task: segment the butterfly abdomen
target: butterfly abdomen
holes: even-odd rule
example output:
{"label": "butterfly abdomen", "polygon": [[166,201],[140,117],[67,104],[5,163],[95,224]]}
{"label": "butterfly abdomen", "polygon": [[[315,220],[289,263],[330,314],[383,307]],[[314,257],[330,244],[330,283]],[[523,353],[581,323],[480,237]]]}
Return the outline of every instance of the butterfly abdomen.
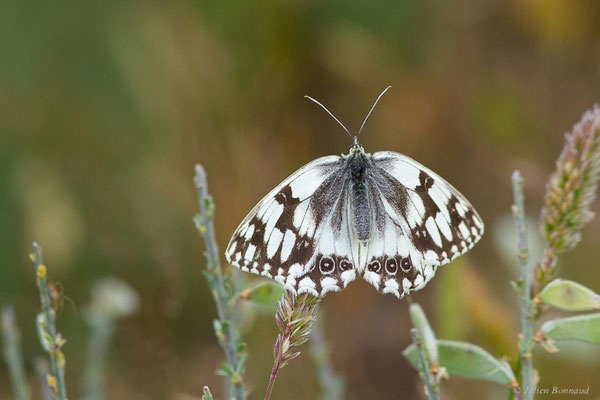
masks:
{"label": "butterfly abdomen", "polygon": [[350,185],[352,223],[354,231],[358,239],[363,245],[367,244],[371,237],[371,216],[366,179],[367,175],[368,161],[364,152],[360,151],[356,151],[351,156],[349,160],[349,171],[351,176]]}

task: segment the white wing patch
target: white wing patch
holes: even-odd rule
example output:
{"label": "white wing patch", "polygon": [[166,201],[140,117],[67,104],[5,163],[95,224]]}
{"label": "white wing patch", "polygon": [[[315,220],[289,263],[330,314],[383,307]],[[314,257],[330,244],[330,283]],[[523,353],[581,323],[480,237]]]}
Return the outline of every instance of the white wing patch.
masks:
{"label": "white wing patch", "polygon": [[287,229],[283,239],[281,254],[280,259],[281,263],[286,262],[289,257],[293,249],[296,239],[296,235],[291,229]]}

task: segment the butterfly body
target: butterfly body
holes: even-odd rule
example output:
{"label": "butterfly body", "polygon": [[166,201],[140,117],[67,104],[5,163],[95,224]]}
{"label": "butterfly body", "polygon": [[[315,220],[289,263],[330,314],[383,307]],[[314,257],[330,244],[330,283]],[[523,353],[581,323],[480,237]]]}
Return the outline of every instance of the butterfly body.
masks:
{"label": "butterfly body", "polygon": [[346,161],[347,166],[344,168],[348,171],[350,180],[350,191],[351,197],[350,201],[352,218],[354,232],[361,244],[366,245],[371,237],[371,216],[369,210],[368,183],[368,169],[371,162],[370,158],[370,154],[365,153],[363,148],[356,143],[351,149]]}
{"label": "butterfly body", "polygon": [[478,241],[483,233],[483,223],[475,210],[461,194],[439,176],[415,161],[399,153],[389,152],[366,153],[356,139],[347,155],[322,157],[300,168],[263,198],[242,222],[234,233],[226,251],[226,257],[231,264],[243,270],[272,278],[288,289],[298,293],[308,292],[321,296],[328,292],[341,290],[359,275],[383,293],[391,293],[399,297],[421,288],[432,278],[437,267],[447,263],[468,250]]}

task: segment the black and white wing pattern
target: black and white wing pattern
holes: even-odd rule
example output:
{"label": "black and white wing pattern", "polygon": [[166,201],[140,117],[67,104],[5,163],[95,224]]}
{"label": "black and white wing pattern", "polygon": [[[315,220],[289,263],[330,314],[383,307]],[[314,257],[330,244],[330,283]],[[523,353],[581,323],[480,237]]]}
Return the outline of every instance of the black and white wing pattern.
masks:
{"label": "black and white wing pattern", "polygon": [[434,276],[437,267],[448,263],[473,247],[483,234],[484,228],[483,222],[473,207],[456,189],[435,173],[407,156],[392,152],[377,152],[372,157],[372,166],[369,170],[368,187],[374,223],[371,240],[367,246],[364,268],[359,271],[365,279],[383,293],[391,293],[399,297],[421,288]]}
{"label": "black and white wing pattern", "polygon": [[340,156],[326,156],[313,161],[291,175],[262,199],[236,229],[226,250],[226,257],[229,263],[245,271],[262,275],[275,280],[286,288],[298,293],[308,292],[318,296],[331,291],[339,291],[356,277],[355,267],[358,251],[358,243],[353,239],[348,220],[348,199],[346,195],[350,181],[343,167],[344,161]]}
{"label": "black and white wing pattern", "polygon": [[338,291],[347,286],[359,274],[381,292],[401,297],[424,286],[434,275],[437,267],[448,263],[474,246],[483,234],[483,222],[475,210],[459,192],[435,173],[406,156],[391,152],[366,153],[356,138],[348,155],[322,157],[306,165],[291,175],[262,199],[242,222],[235,232],[226,250],[227,261],[245,271],[269,277],[296,293],[310,293],[321,296],[330,291]]}

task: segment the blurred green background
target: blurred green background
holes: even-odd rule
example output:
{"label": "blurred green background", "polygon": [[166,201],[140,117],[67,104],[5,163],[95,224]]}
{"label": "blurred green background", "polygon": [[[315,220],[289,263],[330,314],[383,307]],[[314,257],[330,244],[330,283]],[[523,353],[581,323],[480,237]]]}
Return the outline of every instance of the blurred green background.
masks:
{"label": "blurred green background", "polygon": [[[441,174],[471,200],[487,224],[487,234],[469,255],[439,270],[436,279],[412,298],[424,305],[439,338],[474,341],[496,355],[515,359],[518,324],[517,301],[508,281],[516,277],[516,260],[499,250],[516,242],[510,223],[510,172],[519,167],[526,179],[527,204],[534,232],[546,183],[563,143],[563,135],[600,96],[600,3],[592,0],[511,0],[299,1],[73,1],[6,0],[0,3],[0,303],[16,306],[32,386],[35,382],[31,360],[42,353],[33,322],[39,306],[33,268],[27,257],[34,239],[42,245],[50,273],[74,304],[66,302],[57,326],[66,337],[67,379],[71,398],[78,398],[80,371],[85,359],[88,328],[80,315],[95,280],[112,275],[129,282],[141,295],[141,308],[134,316],[122,321],[110,354],[107,390],[109,399],[186,399],[201,395],[202,385],[209,384],[217,398],[223,398],[222,380],[213,373],[223,359],[212,330],[215,308],[203,278],[203,245],[191,220],[198,209],[192,180],[194,163],[204,164],[217,208],[216,227],[221,250],[242,218],[265,193],[294,170],[318,156],[346,152],[352,142],[323,111],[303,98],[306,93],[320,100],[352,130],[357,129],[376,96],[388,85],[393,85],[368,122],[360,141],[368,151],[391,150],[407,154]],[[341,293],[327,295],[321,306],[335,367],[347,380],[347,399],[417,398],[422,386],[400,352],[410,343],[407,301],[381,295],[359,280]],[[594,396],[600,396],[599,348],[573,346],[555,355],[535,354],[543,386],[590,387]],[[272,346],[277,332],[272,315],[245,308],[244,336],[249,346],[246,380],[252,398],[262,398],[272,363]],[[585,228],[583,244],[560,260],[561,275],[600,290],[598,263],[600,224],[598,218]],[[309,399],[318,395],[314,369],[306,352],[280,373],[272,398]],[[453,378],[442,388],[448,399],[507,397],[496,385]],[[5,364],[0,365],[0,398],[10,398]]]}

